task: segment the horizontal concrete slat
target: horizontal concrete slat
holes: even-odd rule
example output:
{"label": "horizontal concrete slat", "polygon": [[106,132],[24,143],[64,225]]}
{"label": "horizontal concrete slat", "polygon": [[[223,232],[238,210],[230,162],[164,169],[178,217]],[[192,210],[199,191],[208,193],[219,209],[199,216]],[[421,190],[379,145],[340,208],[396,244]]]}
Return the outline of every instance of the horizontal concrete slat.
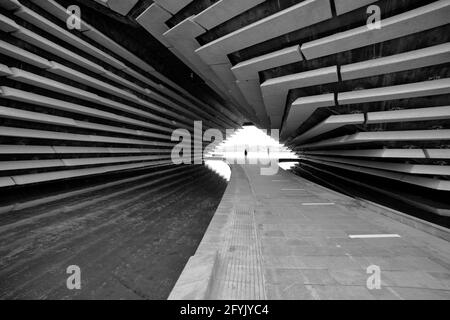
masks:
{"label": "horizontal concrete slat", "polygon": [[354,10],[362,7],[367,6],[378,1],[379,0],[334,0],[337,15],[340,15]]}
{"label": "horizontal concrete slat", "polygon": [[125,64],[94,46],[55,24],[41,16],[35,12],[25,7],[23,7],[14,13],[19,17],[45,31],[73,46],[93,56],[102,61],[104,61],[116,68],[120,70],[125,68]]}
{"label": "horizontal concrete slat", "polygon": [[401,37],[430,29],[450,23],[450,2],[447,0],[439,0],[428,5],[388,18],[382,20],[382,29],[369,29],[366,25],[309,42],[305,43],[301,46],[301,50],[305,57],[309,60],[342,52]]}
{"label": "horizontal concrete slat", "polygon": [[61,117],[49,115],[44,113],[32,112],[19,109],[11,108],[0,106],[0,117],[3,118],[14,119],[18,120],[31,121],[41,123],[50,124],[54,124],[66,126],[76,126],[75,120],[68,118]]}
{"label": "horizontal concrete slat", "polygon": [[58,146],[54,146],[50,148],[52,148],[56,154],[84,154],[95,153],[99,154],[106,153],[114,154],[123,153],[127,154],[146,153],[159,153],[166,154],[170,153],[173,149],[158,149],[150,148],[152,149],[142,148],[109,148],[103,147],[105,148],[99,147],[74,147]]}
{"label": "horizontal concrete slat", "polygon": [[209,66],[203,62],[203,61],[195,52],[200,46],[195,38],[205,32],[206,30],[193,21],[193,16],[184,20],[164,33],[163,36],[170,45],[171,46],[170,50],[175,55],[194,71],[206,82],[210,81],[215,84],[214,88],[223,94],[223,97],[226,97],[227,93],[225,86]]}
{"label": "horizontal concrete slat", "polygon": [[245,99],[236,84],[236,79],[231,71],[232,64],[228,62],[228,63],[212,65],[210,66],[214,73],[215,73],[225,86],[225,88],[228,92],[232,99],[234,99],[235,104],[241,106],[239,107],[245,108],[248,113],[252,115],[254,110],[248,105]]}
{"label": "horizontal concrete slat", "polygon": [[41,169],[50,168],[65,167],[64,163],[59,159],[57,160],[33,160],[17,161],[19,160],[13,161],[0,161],[0,171],[26,170],[29,169]]}
{"label": "horizontal concrete slat", "polygon": [[[125,61],[129,62],[143,70],[147,72],[152,72],[156,70],[145,62],[137,57],[121,46],[108,37],[103,34],[99,31],[91,26],[89,26],[89,30],[83,32],[83,36],[84,35],[106,48],[113,52],[120,57]],[[122,70],[126,68],[126,66],[123,62],[119,62],[117,68]]]}
{"label": "horizontal concrete slat", "polygon": [[310,155],[324,155],[333,156],[356,157],[381,158],[399,158],[422,159],[426,159],[426,155],[423,149],[370,149],[366,150],[327,150],[309,151],[305,151],[301,154]]}
{"label": "horizontal concrete slat", "polygon": [[0,53],[27,63],[43,69],[47,69],[51,66],[48,60],[28,51],[4,41],[0,40]]}
{"label": "horizontal concrete slat", "polygon": [[21,5],[19,1],[17,0],[0,0],[0,7],[5,9],[8,10],[15,10],[21,7]]}
{"label": "horizontal concrete slat", "polygon": [[109,8],[118,13],[125,16],[126,15],[130,12],[137,3],[140,0],[108,0],[107,4]]}
{"label": "horizontal concrete slat", "polygon": [[228,62],[227,54],[252,46],[265,41],[285,34],[332,18],[332,14],[329,0],[307,0],[302,2],[235,31],[209,43],[203,46],[196,51],[208,65]]}
{"label": "horizontal concrete slat", "polygon": [[18,25],[17,25],[15,21],[1,14],[0,15],[0,31],[6,32],[8,33],[16,31],[21,27]]}
{"label": "horizontal concrete slat", "polygon": [[23,138],[40,139],[51,140],[74,141],[84,142],[103,143],[134,145],[168,146],[174,146],[170,143],[164,143],[152,141],[145,140],[141,140],[122,138],[116,138],[104,136],[90,135],[75,134],[50,131],[37,130],[12,127],[6,127],[0,126],[0,135],[7,137]]}
{"label": "horizontal concrete slat", "polygon": [[[82,20],[81,21],[82,26],[81,30],[85,35],[98,43],[104,47],[114,52],[121,57],[126,61],[129,62],[147,72],[154,73],[155,69],[141,59],[94,28]],[[58,18],[59,19],[64,22],[67,20],[68,15],[65,8],[60,5],[53,0],[49,0],[44,2],[40,0],[32,0],[34,3]],[[125,71],[130,69],[117,60],[115,61],[122,65],[121,69]],[[154,74],[160,77],[162,76],[159,74]]]}
{"label": "horizontal concrete slat", "polygon": [[162,156],[156,155],[158,156],[137,156],[115,157],[109,157],[89,158],[67,159],[61,159],[62,163],[66,166],[80,166],[106,164],[121,163],[128,162],[145,161],[156,160],[167,159],[169,156]]}
{"label": "horizontal concrete slat", "polygon": [[422,97],[436,95],[446,94],[450,93],[450,78],[436,80],[419,82],[408,84],[398,85],[378,88],[361,90],[341,93],[338,94],[338,101],[340,105],[364,103],[372,102],[393,100],[409,98]]}
{"label": "horizontal concrete slat", "polygon": [[421,130],[399,131],[368,132],[361,132],[351,135],[344,136],[313,143],[307,144],[301,146],[302,149],[319,148],[334,146],[342,146],[363,143],[377,142],[394,141],[431,141],[450,140],[450,130],[446,129],[441,130]]}
{"label": "horizontal concrete slat", "polygon": [[364,114],[352,114],[348,115],[339,115],[331,116],[326,119],[303,134],[297,137],[290,142],[290,144],[299,144],[313,137],[315,137],[327,132],[329,132],[343,126],[348,125],[364,124],[365,120]]}
{"label": "horizontal concrete slat", "polygon": [[268,126],[267,122],[268,120],[268,115],[264,103],[260,88],[260,81],[257,79],[253,79],[251,80],[237,80],[236,84],[249,105],[253,108],[259,120],[264,124]]}
{"label": "horizontal concrete slat", "polygon": [[221,24],[259,4],[265,1],[265,0],[219,0],[195,16],[195,22],[199,24],[206,29],[211,29]]}
{"label": "horizontal concrete slat", "polygon": [[[152,119],[169,124],[177,124],[177,122],[133,107],[102,97],[87,91],[52,80],[17,68],[11,68],[13,75],[9,78],[22,82],[49,90],[68,95],[73,97],[103,105],[115,109]],[[137,98],[136,102],[149,108],[150,109],[162,112],[176,119],[182,120],[186,120],[186,118],[165,109],[149,102]]]}
{"label": "horizontal concrete slat", "polygon": [[450,149],[426,149],[427,154],[429,158],[434,159],[450,159]]}
{"label": "horizontal concrete slat", "polygon": [[50,41],[45,38],[40,36],[35,33],[28,30],[24,28],[20,27],[18,31],[11,33],[16,37],[48,52],[66,60],[76,64],[93,72],[98,74],[102,74],[106,71],[104,68],[83,57],[82,57],[67,49],[60,46],[55,43]]}
{"label": "horizontal concrete slat", "polygon": [[308,157],[308,159],[315,159],[346,164],[383,170],[388,171],[400,172],[404,173],[422,175],[443,175],[447,176],[450,175],[450,166],[430,165],[408,164],[404,163],[384,162],[362,160],[354,159],[340,158],[320,156],[314,156],[312,157]]}
{"label": "horizontal concrete slat", "polygon": [[98,89],[107,93],[130,101],[135,102],[137,97],[133,94],[125,90],[120,89],[102,81],[67,67],[56,62],[51,61],[51,67],[48,71],[62,76],[72,80],[89,86]]}
{"label": "horizontal concrete slat", "polygon": [[386,171],[377,169],[366,168],[350,165],[330,162],[313,159],[311,161],[319,163],[352,171],[355,171],[385,178],[399,181],[435,190],[450,191],[450,181],[434,179],[411,175]]}
{"label": "horizontal concrete slat", "polygon": [[28,103],[56,109],[90,116],[98,118],[105,119],[116,122],[122,122],[146,128],[155,129],[167,132],[173,132],[170,128],[165,127],[126,117],[103,111],[56,99],[8,87],[0,87],[0,93],[3,98],[11,99],[16,101],[20,101]]}
{"label": "horizontal concrete slat", "polygon": [[195,72],[207,83],[213,83],[213,88],[217,91],[226,99],[229,93],[226,88],[227,84],[220,79],[210,66],[204,63],[203,61],[195,52],[200,46],[195,38],[205,32],[206,30],[193,21],[193,16],[184,20],[163,34],[164,37],[172,47],[170,49],[174,54]]}
{"label": "horizontal concrete slat", "polygon": [[416,109],[409,109],[389,111],[379,112],[369,112],[367,115],[367,124],[380,123],[402,122],[415,121],[441,120],[450,119],[450,106],[443,106],[441,107],[432,107]]}
{"label": "horizontal concrete slat", "polygon": [[[69,16],[69,14],[66,9],[55,1],[53,0],[48,0],[44,1],[40,0],[29,0],[32,2],[60,20],[64,22],[66,21]],[[89,30],[89,28],[87,24],[81,19],[81,27],[80,31],[84,31]]]}
{"label": "horizontal concrete slat", "polygon": [[447,43],[422,49],[410,51],[405,53],[385,57],[342,66],[341,69],[341,75],[343,81],[386,74],[408,70],[416,69],[434,65],[442,64],[450,62],[450,44],[448,41]]}
{"label": "horizontal concrete slat", "polygon": [[235,76],[237,80],[242,80],[259,79],[258,73],[262,71],[296,62],[302,61],[303,59],[301,54],[299,45],[295,45],[295,46],[276,51],[241,62],[236,65],[231,69]]}
{"label": "horizontal concrete slat", "polygon": [[[77,72],[61,65],[53,62],[53,67],[49,70],[59,74],[65,76],[74,80],[74,76],[77,75],[76,80],[81,80],[85,81],[90,80],[89,83],[94,85],[95,88],[99,88],[102,90],[109,89],[108,92],[119,96],[135,102],[135,97],[131,94],[125,91],[116,88],[111,91],[112,87],[97,80],[91,77],[86,76],[79,72]],[[117,81],[121,80],[122,83],[126,82],[130,86],[132,83],[120,77],[111,77],[111,72],[105,70],[105,74]],[[132,88],[137,89],[145,94],[148,94],[148,92],[136,85]],[[161,99],[161,96],[156,96],[156,97],[152,95],[152,97],[167,103],[167,99]],[[42,67],[49,68],[48,61],[46,65],[39,65]],[[99,70],[104,70],[99,66],[98,66]],[[132,75],[136,76],[136,73],[132,73]]]}
{"label": "horizontal concrete slat", "polygon": [[391,111],[371,112],[367,113],[364,117],[364,114],[342,115],[337,115],[331,116],[322,122],[296,138],[289,143],[292,144],[299,144],[311,138],[346,125],[388,123],[403,122],[420,121],[443,120],[450,119],[450,106],[444,106],[442,107],[434,107],[415,109],[395,110]]}
{"label": "horizontal concrete slat", "polygon": [[183,8],[193,1],[194,0],[155,0],[154,2],[158,4],[166,10],[172,13],[173,14],[175,14]]}
{"label": "horizontal concrete slat", "polygon": [[[144,180],[156,175],[163,174],[165,178],[153,179],[144,185],[140,184],[132,188],[139,188],[156,184],[169,179],[191,172],[192,168],[181,172],[180,168],[171,168],[169,169],[163,169],[156,172],[149,173],[130,178],[123,179],[90,187],[62,193],[55,195],[44,197],[34,200],[22,202],[18,202],[12,205],[5,207],[0,207],[0,213],[5,213],[34,207],[39,205],[46,204],[76,196],[91,193],[100,190],[104,190],[111,187]],[[112,196],[110,195],[106,197]]]}
{"label": "horizontal concrete slat", "polygon": [[137,17],[136,21],[148,32],[160,42],[167,47],[171,47],[163,35],[163,34],[169,30],[169,27],[164,23],[170,19],[172,15],[164,9],[155,3],[151,4],[141,15]]}
{"label": "horizontal concrete slat", "polygon": [[[220,89],[224,87],[220,79],[215,79],[216,75],[201,64],[199,62],[195,55],[190,55],[186,57],[169,42],[163,35],[164,34],[169,31],[169,27],[164,23],[173,16],[157,4],[154,3],[148,7],[136,20],[141,26],[145,28],[148,32],[162,43],[180,59],[192,69],[197,71],[200,75],[206,77],[205,82],[216,90],[226,101],[227,99],[227,94]],[[230,116],[230,112],[224,108],[222,111],[228,116]],[[183,89],[176,86],[174,88],[181,89],[181,92],[186,93]],[[201,106],[202,104],[199,100],[194,98]],[[191,21],[190,19],[186,19],[186,23]],[[194,44],[194,42],[190,41],[190,45]],[[191,62],[188,58],[189,56],[192,61]]]}
{"label": "horizontal concrete slat", "polygon": [[[199,100],[194,97],[187,91],[165,76],[156,71],[156,70],[145,62],[106,36],[85,22],[81,18],[81,30],[88,37],[122,57],[125,61],[130,62],[148,72],[166,84],[195,100],[199,102]],[[42,1],[40,0],[31,0],[31,1],[59,19],[64,22],[67,20],[68,15],[65,8],[60,5],[53,0]],[[130,72],[131,68],[125,68],[123,72]]]}
{"label": "horizontal concrete slat", "polygon": [[162,161],[152,162],[122,165],[110,166],[95,168],[72,170],[53,172],[49,172],[37,174],[22,175],[11,177],[17,185],[24,185],[36,183],[52,181],[72,178],[81,177],[117,171],[129,170],[143,168],[153,166],[169,165],[169,163]]}
{"label": "horizontal concrete slat", "polygon": [[71,127],[76,129],[78,128],[89,129],[97,131],[104,131],[112,133],[119,133],[142,137],[149,137],[161,139],[170,140],[170,135],[158,134],[145,131],[136,130],[117,127],[96,123],[74,120],[70,118],[55,116],[34,112],[11,108],[3,107],[0,106],[0,118],[5,118],[25,121],[30,122],[34,122],[54,125]]}
{"label": "horizontal concrete slat", "polygon": [[[270,117],[273,119],[273,115],[283,114],[289,90],[297,88],[308,87],[321,84],[333,83],[338,81],[338,69],[336,65],[331,67],[327,67],[290,75],[271,79],[266,81],[261,85],[261,89],[266,108]],[[272,120],[272,125],[281,125],[276,123]]]}
{"label": "horizontal concrete slat", "polygon": [[[108,49],[122,57],[125,61],[130,62],[148,72],[152,72],[155,71],[153,67],[150,66],[142,60],[94,28],[81,19],[81,30],[85,35],[98,43]],[[60,5],[53,0],[41,1],[43,0],[30,0],[62,21],[65,22],[69,16],[65,8]],[[115,59],[115,63],[123,66],[123,63]],[[100,54],[102,52],[99,50]],[[114,59],[116,58],[110,57]]]}
{"label": "horizontal concrete slat", "polygon": [[283,139],[289,137],[296,129],[300,127],[302,123],[308,119],[314,112],[316,110],[323,107],[331,107],[335,106],[335,97],[334,93],[312,96],[302,97],[296,100],[291,106],[285,122],[283,126],[281,135]]}
{"label": "horizontal concrete slat", "polygon": [[5,155],[10,154],[116,154],[123,153],[127,154],[150,153],[169,154],[173,149],[162,148],[158,149],[152,148],[118,148],[96,147],[85,147],[63,146],[47,146],[25,145],[0,145],[0,153]]}
{"label": "horizontal concrete slat", "polygon": [[15,184],[14,180],[10,177],[0,177],[0,188],[12,186],[16,185]]}
{"label": "horizontal concrete slat", "polygon": [[50,146],[43,146],[23,145],[0,145],[0,154],[54,154],[55,150]]}
{"label": "horizontal concrete slat", "polygon": [[11,70],[6,65],[0,64],[0,76],[11,76],[13,74]]}
{"label": "horizontal concrete slat", "polygon": [[93,102],[98,102],[100,97],[93,93],[53,80],[21,69],[15,68],[11,68],[13,75],[9,77],[14,80],[32,85],[52,91],[67,95],[81,99]]}

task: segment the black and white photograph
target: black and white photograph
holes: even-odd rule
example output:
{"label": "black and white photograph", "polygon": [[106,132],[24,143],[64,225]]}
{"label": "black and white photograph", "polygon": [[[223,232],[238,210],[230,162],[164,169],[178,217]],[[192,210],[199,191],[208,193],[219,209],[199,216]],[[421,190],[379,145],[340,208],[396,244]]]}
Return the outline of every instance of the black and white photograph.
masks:
{"label": "black and white photograph", "polygon": [[168,319],[284,319],[272,303],[296,303],[336,301],[450,300],[450,0],[0,0],[0,299],[3,303],[19,300],[137,301],[158,302],[167,312]]}

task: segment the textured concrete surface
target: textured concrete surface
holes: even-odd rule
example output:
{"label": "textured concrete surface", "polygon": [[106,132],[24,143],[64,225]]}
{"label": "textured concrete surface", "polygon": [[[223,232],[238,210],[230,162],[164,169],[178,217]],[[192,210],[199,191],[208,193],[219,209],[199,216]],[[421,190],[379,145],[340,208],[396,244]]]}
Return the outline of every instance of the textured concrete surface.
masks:
{"label": "textured concrete surface", "polygon": [[[219,203],[226,186],[225,181],[203,168],[200,173],[190,172],[183,181],[174,180],[163,182],[158,186],[148,185],[156,179],[152,177],[111,187],[8,213],[0,214],[0,299],[131,299],[167,299],[182,270],[195,251]],[[78,265],[81,270],[81,290],[69,290],[65,284],[69,275],[66,270],[69,265]]]}
{"label": "textured concrete surface", "polygon": [[[215,271],[210,283],[210,299],[450,299],[450,247],[448,242],[389,218],[351,198],[332,192],[285,171],[281,171],[275,176],[261,176],[259,166],[233,166],[231,181],[224,197],[197,251],[198,256],[216,252]],[[381,289],[370,290],[367,285],[368,278],[367,267],[377,265],[381,270]],[[398,238],[351,239],[349,235],[399,234]],[[182,275],[190,277],[188,267]],[[187,291],[196,289],[184,287]]]}

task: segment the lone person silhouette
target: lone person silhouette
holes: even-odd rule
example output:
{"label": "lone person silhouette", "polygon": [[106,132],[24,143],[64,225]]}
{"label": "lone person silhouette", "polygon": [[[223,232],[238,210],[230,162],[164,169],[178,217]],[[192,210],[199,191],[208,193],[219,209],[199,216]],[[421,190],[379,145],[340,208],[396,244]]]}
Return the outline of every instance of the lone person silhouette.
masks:
{"label": "lone person silhouette", "polygon": [[245,157],[246,159],[248,155],[248,151],[246,150],[245,150]]}

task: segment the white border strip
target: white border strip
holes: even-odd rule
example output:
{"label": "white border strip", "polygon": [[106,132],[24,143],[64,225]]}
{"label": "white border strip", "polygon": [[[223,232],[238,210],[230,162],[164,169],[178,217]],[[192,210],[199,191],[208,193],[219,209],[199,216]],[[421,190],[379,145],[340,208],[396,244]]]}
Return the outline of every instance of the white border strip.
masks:
{"label": "white border strip", "polygon": [[303,203],[300,205],[305,206],[331,206],[336,204],[334,203]]}
{"label": "white border strip", "polygon": [[352,239],[365,239],[382,238],[401,238],[401,236],[397,234],[374,234],[372,235],[350,235],[348,236]]}

